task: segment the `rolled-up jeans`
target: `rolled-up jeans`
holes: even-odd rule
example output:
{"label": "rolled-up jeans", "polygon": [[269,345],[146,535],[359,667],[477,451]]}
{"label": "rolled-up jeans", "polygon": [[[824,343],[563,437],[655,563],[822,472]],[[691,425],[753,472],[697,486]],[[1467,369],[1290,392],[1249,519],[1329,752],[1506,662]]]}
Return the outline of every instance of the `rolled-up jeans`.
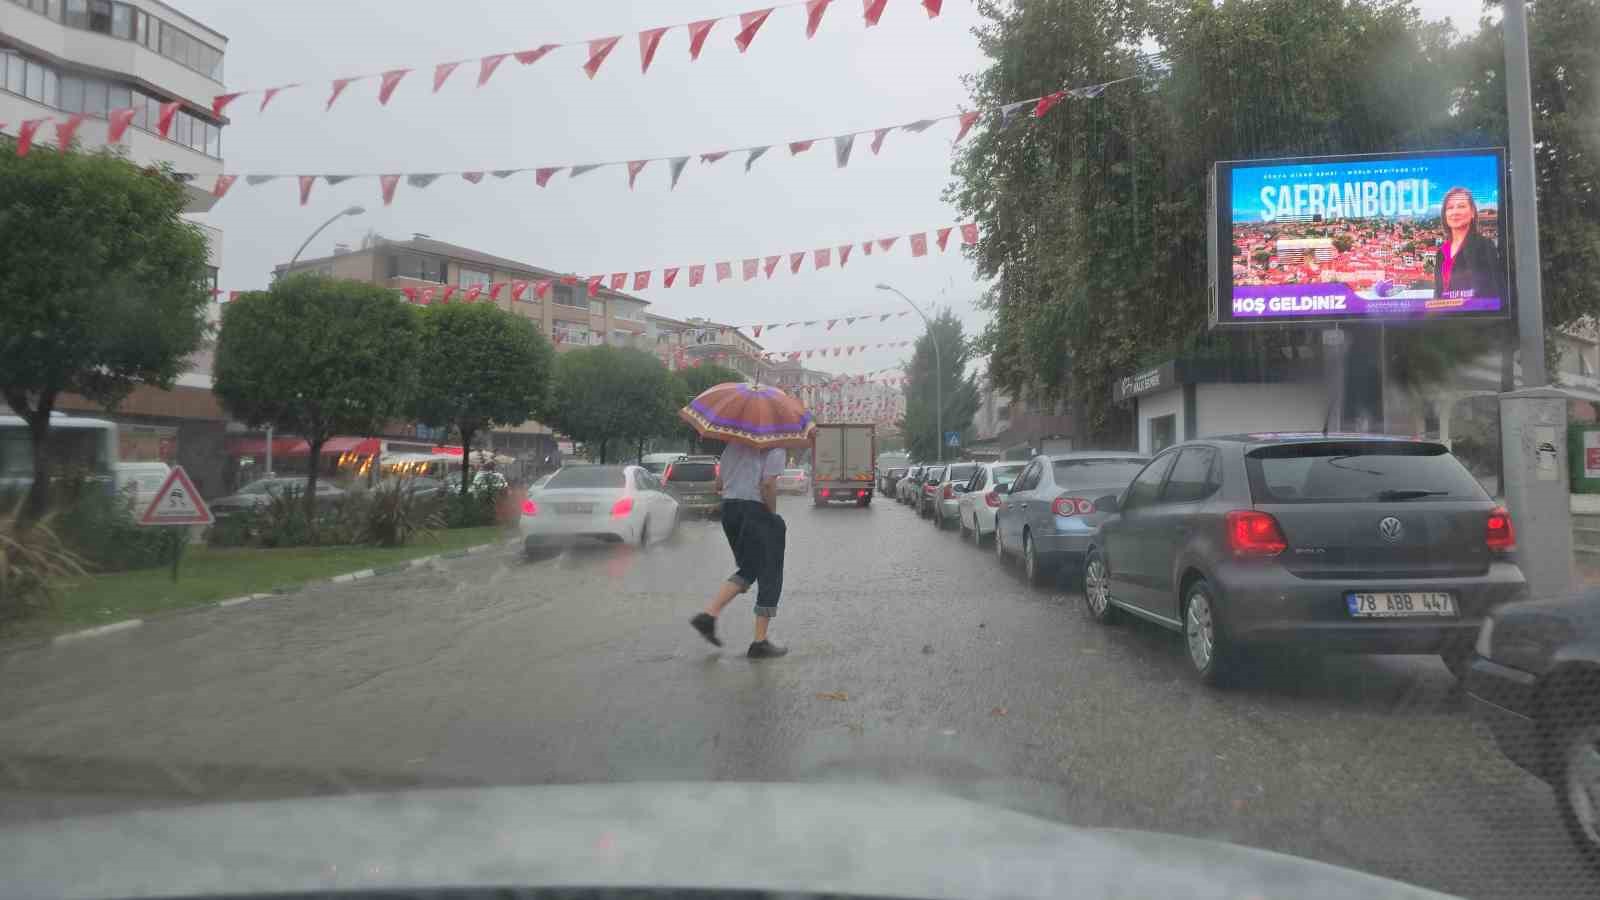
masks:
{"label": "rolled-up jeans", "polygon": [[782,588],[786,532],[786,525],[781,517],[769,511],[763,503],[739,499],[725,499],[722,505],[722,524],[738,569],[727,579],[745,592],[754,584],[758,586],[754,615],[771,618],[775,616]]}

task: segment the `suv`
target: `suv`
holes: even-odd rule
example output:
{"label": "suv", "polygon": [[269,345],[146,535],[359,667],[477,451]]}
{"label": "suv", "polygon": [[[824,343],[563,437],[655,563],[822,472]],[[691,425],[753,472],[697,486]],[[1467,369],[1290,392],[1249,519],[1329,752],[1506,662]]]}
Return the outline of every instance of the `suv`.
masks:
{"label": "suv", "polygon": [[720,514],[721,495],[716,483],[719,472],[719,459],[713,456],[689,456],[685,455],[667,463],[659,478],[668,493],[677,500],[683,512],[715,516]]}
{"label": "suv", "polygon": [[1084,569],[1086,606],[1092,618],[1105,623],[1124,612],[1184,633],[1193,671],[1209,684],[1225,679],[1236,649],[1248,644],[1285,644],[1325,651],[1440,654],[1458,679],[1464,675],[1479,626],[1490,609],[1527,595],[1524,576],[1512,559],[1515,543],[1511,519],[1442,443],[1358,434],[1329,436],[1318,433],[1237,435],[1187,442],[1163,451],[1119,494],[1095,499],[1092,509],[1109,513],[1090,546]]}

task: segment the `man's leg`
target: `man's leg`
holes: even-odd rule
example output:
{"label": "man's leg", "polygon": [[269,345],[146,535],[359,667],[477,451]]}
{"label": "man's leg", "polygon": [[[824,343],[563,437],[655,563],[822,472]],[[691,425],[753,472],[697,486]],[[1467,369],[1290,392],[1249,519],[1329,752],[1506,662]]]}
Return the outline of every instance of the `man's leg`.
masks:
{"label": "man's leg", "polygon": [[783,570],[786,539],[786,525],[781,517],[775,514],[765,514],[760,521],[764,538],[764,560],[758,583],[758,592],[754,611],[755,619],[754,641],[748,654],[754,658],[770,658],[784,655],[788,649],[768,642],[767,637],[771,620],[776,614],[783,583]]}
{"label": "man's leg", "polygon": [[734,597],[749,590],[759,576],[760,544],[758,531],[745,503],[724,503],[722,514],[722,525],[737,565],[737,571],[724,582],[702,612],[691,618],[691,624],[708,642],[720,647],[723,643],[715,636],[715,623],[717,618]]}

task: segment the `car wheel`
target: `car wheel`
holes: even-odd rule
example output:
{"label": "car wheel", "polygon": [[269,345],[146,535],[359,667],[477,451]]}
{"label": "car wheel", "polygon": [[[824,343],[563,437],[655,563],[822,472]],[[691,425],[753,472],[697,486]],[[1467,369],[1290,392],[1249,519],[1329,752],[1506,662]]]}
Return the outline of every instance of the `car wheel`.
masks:
{"label": "car wheel", "polygon": [[1024,573],[1028,582],[1035,586],[1042,586],[1047,583],[1050,573],[1050,567],[1040,558],[1030,532],[1025,530],[1023,536],[1023,561]]}
{"label": "car wheel", "polygon": [[1185,643],[1192,668],[1199,680],[1208,685],[1220,685],[1225,683],[1232,661],[1232,650],[1226,639],[1216,612],[1215,596],[1206,579],[1198,578],[1188,586],[1185,596],[1183,619]]}
{"label": "car wheel", "polygon": [[959,536],[963,539],[967,538],[972,532],[968,529],[964,515],[958,510],[958,526]]}
{"label": "car wheel", "polygon": [[980,522],[974,514],[972,530],[970,532],[975,547],[981,548],[984,543],[984,535],[981,529]]}
{"label": "car wheel", "polygon": [[1553,740],[1554,786],[1562,817],[1573,839],[1585,857],[1592,863],[1600,865],[1600,706],[1593,697],[1583,697],[1573,706],[1568,708],[1573,715],[1573,722],[1557,729]]}
{"label": "car wheel", "polygon": [[1084,571],[1084,594],[1086,607],[1091,618],[1098,623],[1105,625],[1115,624],[1118,618],[1119,610],[1111,604],[1111,594],[1109,584],[1109,576],[1101,554],[1097,549],[1089,552]]}
{"label": "car wheel", "polygon": [[648,546],[649,540],[649,523],[647,519],[641,526],[638,541],[639,547],[644,548]]}
{"label": "car wheel", "polygon": [[997,559],[1004,563],[1006,559],[1005,551],[1001,533],[1001,527],[999,519],[997,517],[993,536],[994,548],[995,548]]}

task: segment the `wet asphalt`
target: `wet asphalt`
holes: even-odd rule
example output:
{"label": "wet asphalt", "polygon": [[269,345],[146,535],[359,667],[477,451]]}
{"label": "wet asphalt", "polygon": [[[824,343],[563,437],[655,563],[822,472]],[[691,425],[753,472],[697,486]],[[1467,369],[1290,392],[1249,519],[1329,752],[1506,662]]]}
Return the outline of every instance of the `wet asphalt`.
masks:
{"label": "wet asphalt", "polygon": [[1571,849],[1549,788],[1506,761],[1471,716],[1447,669],[1434,657],[1268,655],[1253,659],[1237,686],[1209,690],[1190,678],[1180,636],[1140,623],[1101,627],[1088,620],[1079,593],[1028,587],[1011,564],[881,498],[873,506],[814,509],[800,497],[783,500],[790,542],[784,594],[771,636],[793,650],[782,661],[747,661],[753,593],[734,602],[719,625],[728,646],[715,650],[686,625],[733,564],[717,523],[686,521],[671,540],[647,549],[591,548],[526,560],[517,547],[234,607],[167,616],[130,631],[59,646],[0,648],[0,823],[137,807],[431,785],[576,783],[619,780],[884,781],[944,791],[1078,825],[1163,831],[1272,849],[1469,896],[1600,896],[1600,878]]}

